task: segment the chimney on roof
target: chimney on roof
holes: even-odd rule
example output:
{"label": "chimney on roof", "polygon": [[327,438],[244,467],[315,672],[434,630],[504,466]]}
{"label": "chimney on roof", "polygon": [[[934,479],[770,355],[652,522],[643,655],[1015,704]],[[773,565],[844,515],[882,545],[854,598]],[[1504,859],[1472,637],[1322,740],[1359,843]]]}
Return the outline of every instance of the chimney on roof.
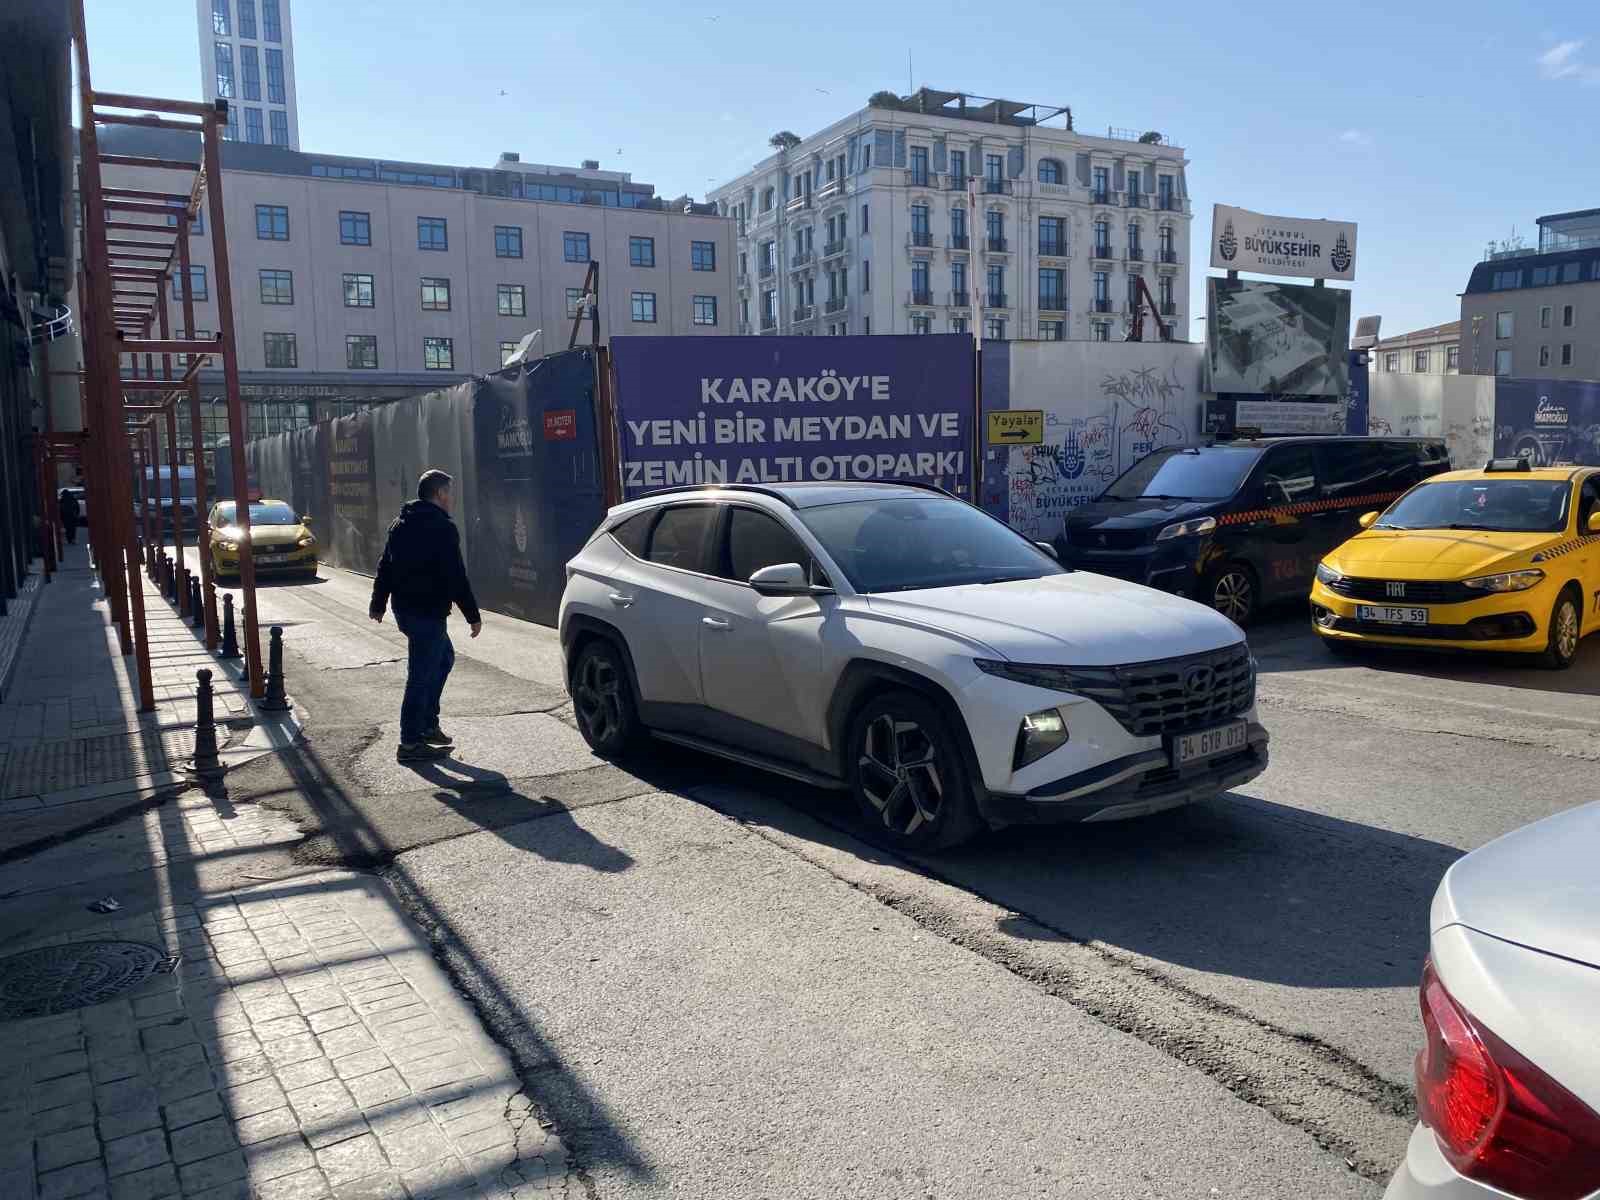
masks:
{"label": "chimney on roof", "polygon": [[600,167],[599,160],[587,159],[582,161],[582,168],[586,170],[598,170]]}

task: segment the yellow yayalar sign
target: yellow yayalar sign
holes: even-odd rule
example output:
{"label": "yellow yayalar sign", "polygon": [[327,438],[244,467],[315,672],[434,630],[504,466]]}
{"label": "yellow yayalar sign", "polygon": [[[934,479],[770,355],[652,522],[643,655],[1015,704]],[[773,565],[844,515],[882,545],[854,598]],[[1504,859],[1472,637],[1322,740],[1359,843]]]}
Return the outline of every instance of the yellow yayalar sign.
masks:
{"label": "yellow yayalar sign", "polygon": [[1008,410],[988,413],[988,443],[1002,445],[1041,444],[1044,424],[1042,410]]}

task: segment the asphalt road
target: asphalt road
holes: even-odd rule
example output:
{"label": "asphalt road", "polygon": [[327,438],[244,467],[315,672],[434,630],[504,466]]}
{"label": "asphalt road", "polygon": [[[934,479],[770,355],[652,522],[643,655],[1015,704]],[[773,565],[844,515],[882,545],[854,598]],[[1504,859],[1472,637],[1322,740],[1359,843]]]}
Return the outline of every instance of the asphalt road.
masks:
{"label": "asphalt road", "polygon": [[1001,832],[937,861],[905,862],[866,846],[843,799],[668,748],[627,770],[593,759],[572,730],[553,631],[490,615],[479,640],[457,627],[458,664],[444,704],[460,753],[419,772],[392,763],[404,639],[365,618],[368,580],[326,568],[321,582],[262,587],[262,621],[284,624],[289,686],[308,728],[301,753],[245,767],[229,792],[286,812],[307,835],[294,851],[297,864],[342,863],[387,869],[576,1152],[593,1196],[835,1196],[1374,1196],[1399,1158],[1411,1124],[1410,1061],[1418,1040],[1415,992],[1432,889],[1455,857],[1503,832],[1586,799],[1600,745],[1600,639],[1591,639],[1574,670],[1556,675],[1514,663],[1404,655],[1353,663],[1328,658],[1292,615],[1255,630],[1262,711],[1274,738],[1272,768],[1249,786],[1208,805],[1131,824]]}

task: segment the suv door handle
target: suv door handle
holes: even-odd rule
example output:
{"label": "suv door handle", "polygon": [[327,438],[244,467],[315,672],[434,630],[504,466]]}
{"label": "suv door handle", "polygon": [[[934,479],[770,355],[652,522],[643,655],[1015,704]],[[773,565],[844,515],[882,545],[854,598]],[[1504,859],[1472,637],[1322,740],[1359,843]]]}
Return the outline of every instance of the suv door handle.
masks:
{"label": "suv door handle", "polygon": [[732,623],[726,620],[714,617],[707,616],[702,618],[702,624],[707,628],[718,631],[729,631]]}
{"label": "suv door handle", "polygon": [[631,606],[634,602],[634,597],[613,591],[608,594],[608,598],[613,605],[619,608],[626,608]]}

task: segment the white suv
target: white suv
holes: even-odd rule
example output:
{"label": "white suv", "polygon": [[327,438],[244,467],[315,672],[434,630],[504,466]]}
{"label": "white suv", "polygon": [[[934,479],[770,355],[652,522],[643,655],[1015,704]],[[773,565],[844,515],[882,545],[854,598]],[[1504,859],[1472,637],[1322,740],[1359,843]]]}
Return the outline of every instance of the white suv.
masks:
{"label": "white suv", "polygon": [[799,483],[674,489],[615,507],[568,568],[558,623],[579,729],[597,753],[620,756],[644,733],[821,786],[850,787],[874,832],[898,847],[952,846],[987,825],[1121,819],[1206,799],[1257,776],[1266,767],[1268,737],[1254,709],[1254,662],[1237,625],[1203,605],[1112,578],[1066,570],[1045,551],[977,508],[935,489],[893,484]]}

